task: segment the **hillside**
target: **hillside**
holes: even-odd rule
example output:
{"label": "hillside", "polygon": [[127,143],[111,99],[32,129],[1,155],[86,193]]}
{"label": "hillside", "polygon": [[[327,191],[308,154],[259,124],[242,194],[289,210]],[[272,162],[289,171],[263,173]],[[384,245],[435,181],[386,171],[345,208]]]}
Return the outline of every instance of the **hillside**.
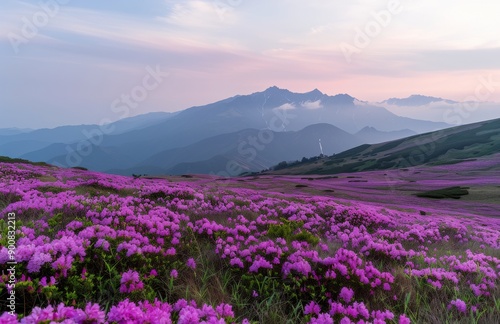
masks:
{"label": "hillside", "polygon": [[[25,158],[48,162],[58,156],[68,153],[66,146],[76,150],[76,143],[86,141],[93,137],[108,136],[116,135],[128,132],[132,130],[138,130],[152,126],[176,115],[177,113],[157,112],[144,114],[132,117],[124,118],[112,123],[104,125],[90,124],[92,125],[68,125],[52,128],[46,128],[34,130],[18,130],[13,132],[6,129],[0,130],[0,155]],[[99,137],[98,141],[103,140]]]}
{"label": "hillside", "polygon": [[452,164],[494,154],[500,152],[500,119],[493,120],[460,126],[429,133],[413,136],[397,140],[373,145],[365,144],[343,152],[312,163],[304,163],[277,171],[272,172],[278,174],[332,174],[344,172],[353,172],[373,170],[398,169],[422,165],[437,165]]}
{"label": "hillside", "polygon": [[305,157],[315,156],[320,154],[319,140],[321,140],[323,151],[327,154],[334,154],[363,143],[358,137],[350,134],[332,125],[326,124],[315,124],[298,131],[291,131],[275,132],[268,130],[247,129],[232,133],[220,135],[208,138],[188,146],[164,151],[154,155],[130,169],[122,170],[112,169],[108,172],[129,175],[133,173],[150,174],[173,174],[196,173],[217,174],[221,172],[228,173],[228,162],[235,165],[229,169],[236,169],[240,172],[230,170],[231,175],[237,175],[243,172],[253,172],[268,168],[283,160],[293,160]]}

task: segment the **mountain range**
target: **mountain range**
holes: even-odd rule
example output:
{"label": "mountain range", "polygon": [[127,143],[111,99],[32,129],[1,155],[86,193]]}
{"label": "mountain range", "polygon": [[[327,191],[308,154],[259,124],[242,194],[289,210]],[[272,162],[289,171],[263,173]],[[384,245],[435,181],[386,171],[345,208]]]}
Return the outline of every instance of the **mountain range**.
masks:
{"label": "mountain range", "polygon": [[[450,127],[450,124],[399,116],[383,107],[384,104],[432,103],[432,97],[412,96],[401,102],[393,98],[378,104],[359,100],[347,94],[327,95],[316,89],[305,93],[296,93],[273,86],[264,91],[245,95],[238,95],[203,106],[196,106],[174,113],[157,112],[128,118],[106,125],[91,125],[63,126],[52,129],[26,130],[0,130],[0,155],[45,162],[68,167],[79,166],[98,171],[126,174],[136,173],[147,174],[216,173],[229,170],[258,171],[280,162],[321,154],[320,141],[325,155],[336,154],[364,143],[373,144]],[[259,136],[269,136],[259,142],[251,144]]]}

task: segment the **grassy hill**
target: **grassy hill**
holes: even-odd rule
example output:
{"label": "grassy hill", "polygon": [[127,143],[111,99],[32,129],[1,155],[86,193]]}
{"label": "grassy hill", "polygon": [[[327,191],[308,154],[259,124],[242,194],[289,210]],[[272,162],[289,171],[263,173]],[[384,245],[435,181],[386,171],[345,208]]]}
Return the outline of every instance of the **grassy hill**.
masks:
{"label": "grassy hill", "polygon": [[453,164],[493,154],[500,152],[500,119],[459,126],[429,133],[417,135],[393,141],[373,145],[365,144],[343,152],[339,154],[309,163],[302,163],[273,172],[277,174],[331,174],[374,170],[397,169],[423,165],[438,165]]}
{"label": "grassy hill", "polygon": [[0,156],[0,163],[22,163],[36,165],[44,166],[48,166],[50,165],[44,162],[32,162],[24,159],[16,158],[12,158],[4,156]]}

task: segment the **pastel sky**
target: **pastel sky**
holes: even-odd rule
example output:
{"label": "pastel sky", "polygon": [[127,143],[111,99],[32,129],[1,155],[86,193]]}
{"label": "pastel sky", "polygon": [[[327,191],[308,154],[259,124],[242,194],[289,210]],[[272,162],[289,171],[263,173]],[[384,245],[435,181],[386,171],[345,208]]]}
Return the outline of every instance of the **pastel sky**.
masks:
{"label": "pastel sky", "polygon": [[162,79],[131,112],[130,116],[155,111],[175,111],[212,102],[238,94],[245,94],[261,91],[273,85],[296,92],[306,92],[316,88],[327,94],[347,93],[361,100],[381,101],[391,97],[405,97],[417,93],[461,101],[474,95],[481,78],[490,80],[490,91],[482,99],[500,102],[500,2],[496,0],[471,1],[455,0],[349,0],[213,0],[203,1],[141,0],[48,0],[24,1],[5,0],[0,2],[0,127],[53,127],[64,124],[98,123],[104,119],[115,120],[121,117],[111,108],[114,101],[143,83],[148,67],[162,71]]}

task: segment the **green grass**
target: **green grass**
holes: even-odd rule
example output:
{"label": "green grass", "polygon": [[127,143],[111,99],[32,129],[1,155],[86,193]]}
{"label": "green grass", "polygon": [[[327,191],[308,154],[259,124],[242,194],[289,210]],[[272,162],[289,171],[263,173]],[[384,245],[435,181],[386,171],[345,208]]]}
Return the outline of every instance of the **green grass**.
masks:
{"label": "green grass", "polygon": [[17,158],[12,158],[4,156],[0,156],[0,162],[7,163],[22,163],[40,166],[50,166],[50,164],[43,162],[33,162],[28,160]]}
{"label": "green grass", "polygon": [[415,194],[418,197],[426,198],[441,199],[451,198],[452,199],[460,199],[462,196],[470,194],[469,193],[468,189],[471,189],[468,187],[463,187],[456,186],[452,187],[449,187],[441,189],[422,192]]}
{"label": "green grass", "polygon": [[465,162],[470,162],[478,160],[476,159],[466,159],[464,160],[447,160],[432,162],[428,164],[431,165],[436,166],[441,165],[451,165],[460,163]]}
{"label": "green grass", "polygon": [[50,192],[55,194],[60,193],[66,191],[70,190],[69,189],[61,188],[62,187],[50,186],[41,186],[37,188],[38,191],[44,193]]}

